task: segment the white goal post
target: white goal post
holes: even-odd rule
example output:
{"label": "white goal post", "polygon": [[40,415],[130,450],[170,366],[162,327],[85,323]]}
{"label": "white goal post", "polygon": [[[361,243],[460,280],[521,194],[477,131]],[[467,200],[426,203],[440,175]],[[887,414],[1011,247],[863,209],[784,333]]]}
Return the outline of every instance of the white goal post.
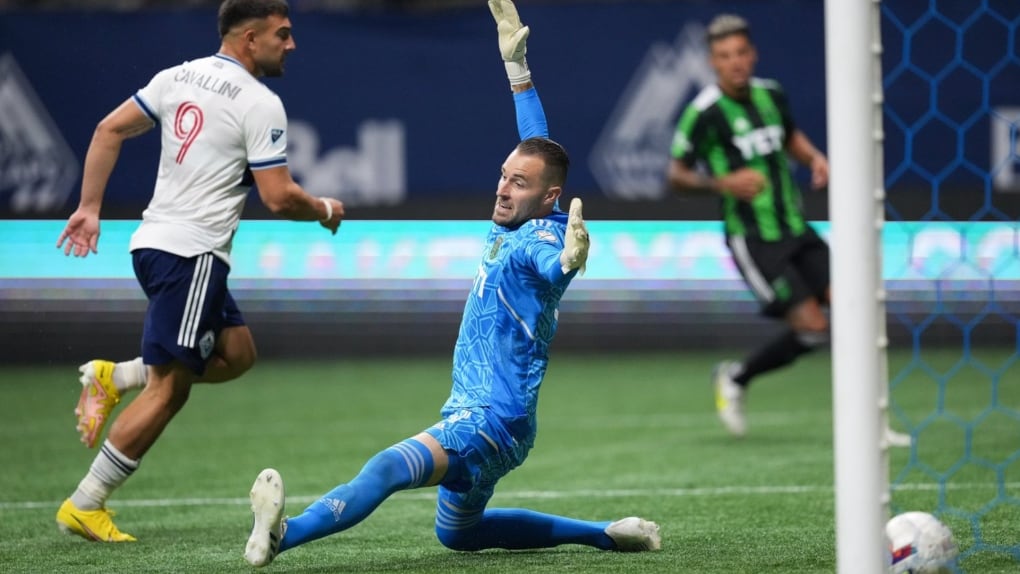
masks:
{"label": "white goal post", "polygon": [[825,29],[827,113],[827,146],[831,168],[829,190],[832,304],[832,362],[835,474],[836,560],[838,574],[880,574],[888,570],[884,533],[889,501],[886,419],[887,387],[884,294],[881,272],[881,236],[883,221],[881,38],[879,33],[880,0],[825,0]]}

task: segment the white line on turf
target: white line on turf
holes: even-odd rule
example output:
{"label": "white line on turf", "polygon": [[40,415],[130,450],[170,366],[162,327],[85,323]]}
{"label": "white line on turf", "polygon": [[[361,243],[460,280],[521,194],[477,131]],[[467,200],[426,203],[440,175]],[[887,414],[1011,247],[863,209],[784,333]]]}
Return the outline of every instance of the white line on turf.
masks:
{"label": "white line on turf", "polygon": [[[834,488],[830,485],[771,485],[756,486],[744,485],[740,486],[693,488],[636,489],[590,489],[535,491],[508,491],[496,493],[495,500],[508,499],[616,498],[649,496],[660,497],[692,497],[800,494],[831,493]],[[110,505],[119,507],[172,507],[221,505],[242,506],[251,503],[247,497],[231,498],[175,498],[153,499],[118,499]],[[0,501],[0,510],[21,510],[59,507],[60,501]],[[894,491],[937,491],[943,486],[936,483],[909,483],[893,485]],[[422,491],[408,491],[397,493],[393,498],[407,500],[434,500],[436,495],[433,489]],[[999,488],[993,483],[952,483],[945,485],[946,490],[969,490],[981,488]],[[287,502],[294,504],[308,504],[318,499],[314,496],[287,496]],[[1020,482],[1010,482],[1002,485],[1006,490],[1020,489]]]}

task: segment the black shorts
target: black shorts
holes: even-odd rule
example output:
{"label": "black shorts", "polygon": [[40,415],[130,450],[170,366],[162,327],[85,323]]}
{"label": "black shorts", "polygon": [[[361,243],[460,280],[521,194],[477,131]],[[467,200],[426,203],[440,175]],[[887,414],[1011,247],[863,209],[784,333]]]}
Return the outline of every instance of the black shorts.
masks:
{"label": "black shorts", "polygon": [[762,314],[769,317],[783,318],[791,308],[812,297],[823,303],[827,303],[827,293],[830,282],[830,259],[828,246],[810,226],[802,235],[774,241],[764,241],[753,237],[729,236],[726,240],[738,268],[745,281],[762,306]]}

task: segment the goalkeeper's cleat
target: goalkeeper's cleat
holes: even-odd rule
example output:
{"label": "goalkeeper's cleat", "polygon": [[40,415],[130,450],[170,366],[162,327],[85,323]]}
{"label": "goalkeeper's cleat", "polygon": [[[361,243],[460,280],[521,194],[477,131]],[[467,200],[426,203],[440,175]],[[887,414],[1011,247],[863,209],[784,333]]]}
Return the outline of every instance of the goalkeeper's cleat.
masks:
{"label": "goalkeeper's cleat", "polygon": [[578,198],[573,198],[570,205],[565,235],[565,245],[560,257],[562,270],[565,274],[574,269],[579,269],[582,275],[585,271],[590,245],[590,239],[582,213],[582,201]]}
{"label": "goalkeeper's cleat", "polygon": [[74,411],[78,419],[77,429],[81,434],[81,441],[89,448],[94,448],[114,408],[120,401],[120,394],[113,381],[114,362],[102,360],[94,360],[78,367],[81,374],[80,381],[83,387],[78,404]]}
{"label": "goalkeeper's cleat", "polygon": [[604,531],[615,543],[614,550],[624,552],[656,551],[661,549],[661,539],[658,525],[654,522],[649,521],[636,517],[629,517],[611,523]]}
{"label": "goalkeeper's cleat", "polygon": [[718,416],[728,431],[734,436],[741,437],[746,434],[747,426],[745,411],[745,399],[746,389],[733,380],[731,373],[737,365],[731,362],[722,362],[715,367],[712,377],[715,391],[715,402]]}
{"label": "goalkeeper's cleat", "polygon": [[107,542],[133,542],[137,539],[129,534],[121,532],[112,521],[113,512],[108,510],[104,507],[97,510],[80,510],[73,503],[69,497],[61,505],[56,515],[56,522],[59,529],[65,533],[77,535],[90,541]]}
{"label": "goalkeeper's cleat", "polygon": [[279,472],[271,468],[261,471],[254,483],[250,492],[251,508],[253,515],[253,527],[245,548],[244,558],[250,564],[257,567],[265,566],[272,562],[276,555],[286,530],[286,522],[284,518],[285,494],[283,482]]}

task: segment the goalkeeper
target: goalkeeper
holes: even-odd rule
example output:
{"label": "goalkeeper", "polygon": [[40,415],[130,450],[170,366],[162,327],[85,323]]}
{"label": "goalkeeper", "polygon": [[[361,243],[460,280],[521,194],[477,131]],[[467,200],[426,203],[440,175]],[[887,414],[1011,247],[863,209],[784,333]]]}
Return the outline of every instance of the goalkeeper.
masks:
{"label": "goalkeeper", "polygon": [[455,550],[472,551],[490,548],[527,549],[579,544],[617,551],[656,550],[660,544],[657,524],[634,517],[611,522],[578,520],[522,509],[486,508],[498,481],[525,460],[536,435],[536,402],[547,364],[547,351],[556,329],[559,300],[578,271],[584,269],[589,243],[579,199],[573,199],[569,215],[554,208],[564,185],[569,161],[565,149],[548,138],[545,117],[524,56],[529,29],[521,24],[512,0],[489,0],[516,106],[521,141],[503,163],[486,247],[466,303],[454,353],[451,395],[441,410],[443,421],[374,455],[351,482],[337,486],[295,517],[284,519],[284,484],[276,469],[264,469],[250,490],[254,524],[245,548],[245,559],[254,566],[265,566],[280,552],[353,527],[396,491],[439,485],[435,530],[442,545]]}

